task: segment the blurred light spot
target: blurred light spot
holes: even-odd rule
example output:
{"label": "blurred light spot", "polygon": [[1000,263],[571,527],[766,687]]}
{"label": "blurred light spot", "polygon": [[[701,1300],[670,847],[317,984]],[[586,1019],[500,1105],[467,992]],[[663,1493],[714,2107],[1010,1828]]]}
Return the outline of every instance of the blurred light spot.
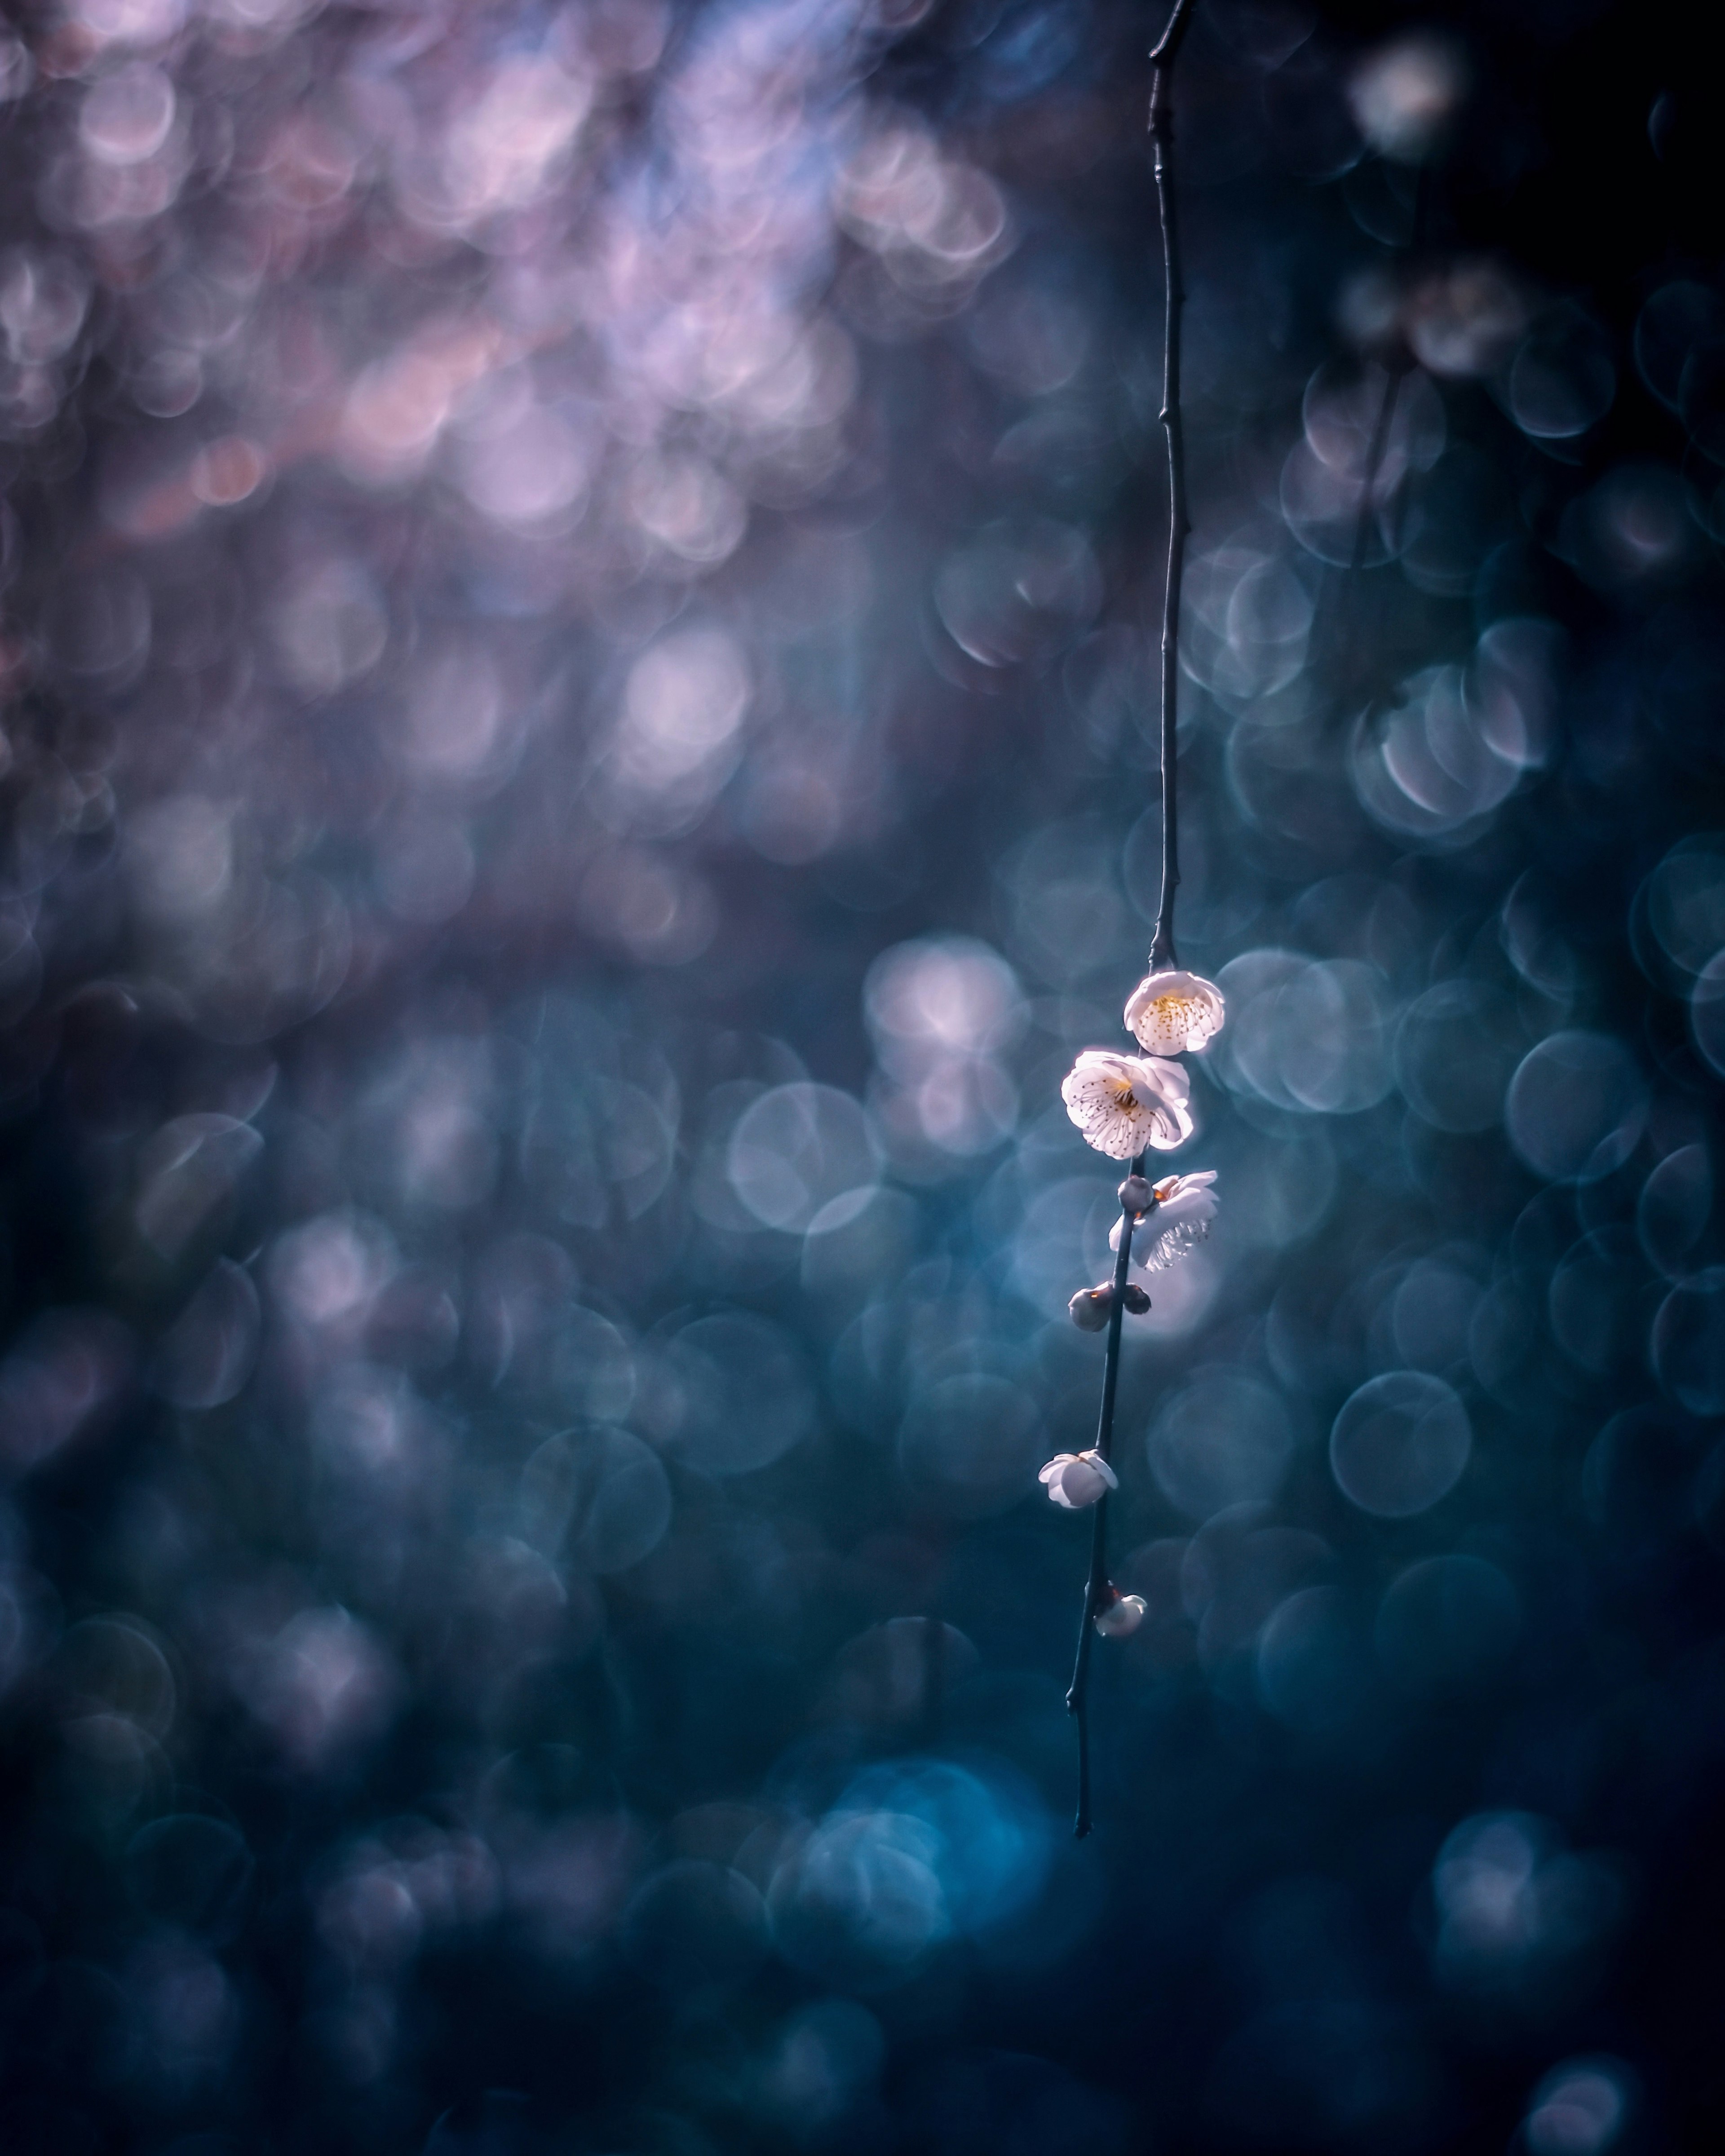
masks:
{"label": "blurred light spot", "polygon": [[1697,1048],[1714,1071],[1725,1076],[1725,948],[1707,962],[1695,983],[1690,1004],[1690,1024]]}
{"label": "blurred light spot", "polygon": [[1040,1404],[1023,1388],[988,1375],[954,1375],[943,1378],[914,1395],[900,1430],[897,1447],[899,1467],[916,1502],[952,1517],[983,1517],[1006,1509],[1034,1487],[1034,1475],[1047,1450]]}
{"label": "blurred light spot", "polygon": [[763,1319],[744,1315],[719,1314],[695,1320],[675,1333],[649,1364],[634,1419],[655,1439],[699,1473],[721,1476],[749,1473],[777,1460],[799,1443],[814,1424],[815,1399],[800,1350],[783,1331]]}
{"label": "blurred light spot", "polygon": [[218,1259],[159,1344],[151,1369],[154,1389],[172,1404],[186,1409],[207,1410],[234,1399],[247,1383],[255,1363],[261,1330],[260,1306],[250,1275],[226,1257]]}
{"label": "blurred light spot", "polygon": [[1214,1067],[1232,1091],[1255,1095],[1282,1108],[1312,1113],[1357,1112],[1384,1097],[1391,1087],[1386,986],[1375,968],[1354,960],[1312,961],[1285,951],[1263,950],[1244,954],[1223,968],[1217,982],[1229,1001],[1230,1023],[1217,1040]]}
{"label": "blurred light spot", "polygon": [[1184,587],[1181,663],[1185,671],[1220,698],[1241,703],[1278,691],[1296,678],[1304,665],[1314,603],[1291,564],[1244,546],[1227,546],[1193,562]]}
{"label": "blurred light spot", "polygon": [[1633,461],[1617,466],[1566,510],[1560,531],[1561,549],[1581,577],[1598,591],[1630,593],[1667,578],[1686,565],[1699,539],[1682,479],[1666,465]]}
{"label": "blurred light spot", "polygon": [[1481,1296],[1480,1283],[1468,1272],[1436,1260],[1420,1260],[1409,1267],[1391,1300],[1391,1327],[1396,1349],[1404,1365],[1439,1373],[1466,1366],[1470,1330]]}
{"label": "blurred light spot", "polygon": [[318,1774],[333,1766],[346,1754],[382,1735],[393,1719],[403,1693],[400,1676],[393,1661],[367,1627],[339,1607],[304,1610],[252,1652],[243,1689],[246,1706],[269,1727],[290,1758],[303,1770]]}
{"label": "blurred light spot", "polygon": [[595,454],[590,439],[556,411],[530,404],[505,429],[461,446],[457,459],[462,490],[476,510],[501,524],[526,528],[568,527],[583,500]]}
{"label": "blurred light spot", "polygon": [[1604,331],[1579,309],[1565,305],[1541,318],[1517,350],[1505,380],[1503,393],[1512,416],[1524,432],[1537,439],[1561,439],[1580,434],[1599,420],[1610,408],[1615,391],[1615,370]]}
{"label": "blurred light spot", "polygon": [[1599,1859],[1562,1852],[1555,1830],[1547,1822],[1522,1812],[1482,1813],[1464,1821],[1447,1838],[1433,1869],[1433,1886],[1439,1920],[1435,1957],[1440,1977],[1453,1986],[1497,1995],[1541,1993],[1615,1922],[1622,1895],[1614,1872]]}
{"label": "blurred light spot", "polygon": [[885,124],[854,156],[840,176],[835,199],[840,220],[857,238],[882,257],[896,279],[912,291],[973,280],[1006,253],[1010,244],[1004,203],[991,180],[974,167],[942,157],[932,134],[922,124],[903,122]]}
{"label": "blurred light spot", "polygon": [[1323,1585],[1300,1589],[1279,1604],[1265,1624],[1257,1645],[1256,1675],[1260,1696],[1271,1714],[1296,1727],[1318,1733],[1340,1727],[1360,1710],[1370,1678],[1340,1589]]}
{"label": "blurred light spot", "polygon": [[471,894],[476,873],[476,858],[464,827],[449,819],[420,815],[378,841],[374,880],[386,908],[399,921],[429,927],[439,925],[459,912]]}
{"label": "blurred light spot", "polygon": [[726,1159],[732,1189],[754,1218],[766,1226],[795,1231],[804,1230],[819,1210],[842,1194],[870,1186],[878,1178],[879,1149],[864,1111],[853,1096],[830,1087],[798,1082],[766,1092],[747,1109],[733,1128]]}
{"label": "blurred light spot", "polygon": [[1600,2056],[1571,2059],[1553,2068],[1536,2087],[1522,2132],[1529,2156],[1604,2156],[1618,2143],[1634,2107],[1635,2076],[1620,2059]]}
{"label": "blurred light spot", "polygon": [[1185,1615],[1197,1625],[1199,1663],[1219,1681],[1229,1680],[1236,1651],[1250,1646],[1276,1607],[1327,1565],[1331,1553],[1317,1537],[1304,1531],[1271,1524],[1271,1507],[1263,1502],[1245,1502],[1214,1513],[1184,1548],[1179,1563],[1179,1596]]}
{"label": "blurred light spot", "polygon": [[1656,396],[1674,412],[1681,408],[1684,377],[1692,359],[1725,346],[1725,300],[1710,288],[1686,279],[1663,285],[1645,301],[1636,323],[1634,338],[1635,362],[1643,379]]}
{"label": "blurred light spot", "polygon": [[1090,341],[1090,322],[1083,308],[1051,290],[1037,285],[992,285],[967,319],[967,335],[971,346],[985,367],[1024,393],[1041,396],[1065,385],[1082,366]]}
{"label": "blurred light spot", "polygon": [[269,470],[266,458],[255,444],[239,435],[227,435],[204,448],[193,461],[189,482],[193,495],[208,506],[230,506],[246,499],[260,486]]}
{"label": "blurred light spot", "polygon": [[1636,1226],[1642,1250],[1651,1263],[1671,1280],[1680,1280],[1692,1269],[1687,1261],[1707,1228],[1712,1213],[1713,1183],[1708,1152],[1703,1145],[1691,1145],[1671,1152],[1652,1170],[1643,1186],[1636,1207]]}
{"label": "blurred light spot", "polygon": [[913,1729],[940,1712],[947,1689],[976,1672],[980,1659],[973,1643],[955,1628],[932,1619],[902,1616],[871,1627],[848,1643],[836,1659],[824,1700],[832,1717],[873,1728]]}
{"label": "blurred light spot", "polygon": [[1645,1127],[1648,1110],[1646,1087],[1630,1052],[1615,1038],[1594,1032],[1569,1031],[1553,1034],[1528,1053],[1516,1070],[1504,1102],[1505,1123],[1512,1144],[1531,1168],[1550,1180],[1593,1181],[1614,1171],[1632,1154]]}
{"label": "blurred light spot", "polygon": [[1544,624],[1496,624],[1481,640],[1471,666],[1428,668],[1403,684],[1394,701],[1357,725],[1350,753],[1355,788],[1370,815],[1393,831],[1414,837],[1441,837],[1496,809],[1514,790],[1525,771],[1542,765],[1548,752],[1548,652],[1555,634]]}
{"label": "blurred light spot", "polygon": [[271,625],[277,649],[290,680],[306,696],[327,696],[370,670],[382,656],[388,636],[388,620],[370,576],[356,564],[331,563],[306,575],[273,610]]}
{"label": "blurred light spot", "polygon": [[717,903],[708,884],[664,856],[638,847],[619,847],[600,854],[583,879],[578,898],[581,919],[593,933],[618,944],[634,959],[644,964],[673,966],[686,964],[708,949],[718,928]]}
{"label": "blurred light spot", "polygon": [[736,1871],[711,1862],[685,1859],[665,1866],[640,1885],[624,1911],[618,1933],[624,1956],[639,1974],[670,1992],[727,1990],[747,1981],[769,1950],[765,1906],[754,1885]]}
{"label": "blurred light spot", "polygon": [[1674,1287],[1661,1306],[1652,1326],[1651,1348],[1655,1370],[1666,1390],[1692,1414],[1707,1417],[1725,1414],[1725,1267],[1712,1267]]}
{"label": "blurred light spot", "polygon": [[735,768],[741,752],[740,732],[752,690],[743,654],[733,637],[717,627],[675,629],[638,659],[629,673],[621,713],[612,732],[606,771],[624,814],[637,825],[665,833],[686,828],[698,819]]}
{"label": "blurred light spot", "polygon": [[49,598],[44,623],[52,652],[59,663],[74,675],[119,680],[133,674],[143,663],[150,647],[151,622],[149,597],[140,579],[122,569],[93,569],[56,588]]}
{"label": "blurred light spot", "polygon": [[628,1569],[658,1547],[670,1524],[672,1506],[669,1480],[655,1453],[626,1430],[601,1427],[552,1437],[533,1452],[521,1471],[521,1502],[530,1542],[551,1554],[565,1546],[588,1570],[602,1576]]}
{"label": "blurred light spot", "polygon": [[198,1238],[223,1233],[231,1221],[244,1177],[263,1149],[263,1139],[248,1125],[225,1115],[203,1114],[180,1117],[162,1127],[141,1149],[139,1163],[139,1193],[133,1212],[140,1235],[158,1255],[172,1261],[179,1259]]}
{"label": "blurred light spot", "polygon": [[131,1359],[129,1337],[122,1326],[105,1312],[65,1308],[50,1311],[28,1326],[0,1365],[0,1457],[13,1474],[23,1475],[45,1461],[104,1412],[124,1384]]}
{"label": "blurred light spot", "polygon": [[803,2008],[788,2016],[768,2059],[762,2063],[755,2100],[757,2108],[798,2138],[824,2133],[873,2087],[886,2061],[886,2039],[876,2018],[855,2001],[832,1998]]}
{"label": "blurred light spot", "polygon": [[1395,1057],[1399,1081],[1409,1104],[1424,1120],[1440,1130],[1464,1133],[1491,1128],[1502,1116],[1504,1095],[1524,1051],[1525,1040],[1516,1005],[1502,991],[1462,978],[1438,983],[1408,1007],[1397,1035]]}
{"label": "blurred light spot", "polygon": [[234,867],[233,811],[196,796],[182,795],[140,805],[129,818],[125,840],[139,886],[139,900],[146,912],[170,923],[193,920],[220,902],[228,886]]}
{"label": "blurred light spot", "polygon": [[1520,288],[1509,272],[1491,260],[1465,260],[1430,275],[1415,288],[1406,307],[1406,334],[1417,358],[1435,375],[1461,378],[1488,373],[1502,362],[1525,329],[1528,309]]}
{"label": "blurred light spot", "polygon": [[0,254],[0,325],[8,356],[24,367],[39,367],[57,358],[72,346],[83,324],[90,296],[86,275],[69,259],[14,245]]}
{"label": "blurred light spot", "polygon": [[409,677],[404,723],[404,750],[413,769],[429,778],[455,782],[489,774],[507,733],[502,685],[485,652],[470,645],[458,647],[434,657]]}
{"label": "blurred light spot", "polygon": [[176,96],[169,79],[158,69],[137,61],[98,78],[86,91],[80,118],[80,135],[87,150],[102,162],[115,166],[135,165],[154,155],[166,142],[175,117]]}
{"label": "blurred light spot", "polygon": [[1219,1369],[1201,1376],[1173,1395],[1160,1409],[1147,1435],[1149,1461],[1157,1481],[1171,1502],[1193,1518],[1204,1519],[1230,1505],[1273,1496],[1281,1483],[1294,1450],[1294,1430],[1281,1395],[1255,1378]]}
{"label": "blurred light spot", "polygon": [[1391,1675],[1412,1690],[1459,1689],[1476,1685],[1502,1666],[1516,1641],[1521,1622],[1520,1601],[1511,1582],[1498,1568],[1476,1557],[1450,1553],[1419,1561],[1403,1570],[1386,1590],[1378,1614],[1374,1635],[1378,1656]]}
{"label": "blurred light spot", "polygon": [[1101,603],[1101,578],[1087,542],[1079,531],[1045,520],[1034,520],[993,527],[943,563],[936,578],[934,597],[942,619],[955,642],[973,658],[991,668],[1051,655],[1090,623]]}
{"label": "blurred light spot", "polygon": [[110,44],[150,46],[167,42],[179,30],[187,12],[186,0],[80,0],[67,12],[100,46]]}
{"label": "blurred light spot", "polygon": [[76,1624],[61,1638],[49,1670],[59,1713],[76,1717],[119,1716],[154,1738],[165,1737],[175,1721],[178,1691],[166,1656],[139,1622],[112,1617],[97,1617]]}
{"label": "blurred light spot", "polygon": [[739,547],[747,527],[747,511],[741,495],[706,462],[693,456],[649,457],[640,459],[629,476],[626,493],[629,509],[639,530],[670,555],[704,569],[725,560]]}
{"label": "blurred light spot", "polygon": [[1410,164],[1422,162],[1440,142],[1469,88],[1469,70],[1463,54],[1449,38],[1427,30],[1402,35],[1377,48],[1357,64],[1348,81],[1348,100],[1357,124],[1369,145],[1384,155]]}
{"label": "blurred light spot", "polygon": [[[1713,957],[1725,948],[1725,837],[1713,832],[1689,835],[1675,844],[1641,884],[1631,911],[1631,935],[1645,971],[1662,958],[1676,969],[1683,987],[1705,973]],[[1647,954],[1640,931],[1645,929],[1655,940],[1656,952]],[[1667,985],[1656,972],[1649,971],[1656,985]]]}
{"label": "blurred light spot", "polygon": [[776,1945],[793,1966],[849,1989],[875,1989],[899,1981],[928,1949],[953,1933],[985,1933],[1035,1898],[1050,1862],[1050,1825],[1032,1791],[1001,1770],[972,1771],[941,1761],[908,1761],[870,1768],[861,1774],[773,1876],[768,1900]]}
{"label": "blurred light spot", "polygon": [[891,1082],[874,1103],[890,1135],[914,1136],[942,1152],[961,1158],[987,1151],[1009,1133],[1018,1118],[1018,1094],[998,1055],[1022,1032],[1027,1014],[1015,974],[990,947],[973,938],[924,938],[892,947],[875,960],[864,986],[865,1012],[881,1067]]}
{"label": "blurred light spot", "polygon": [[[593,86],[547,57],[521,54],[502,60],[475,99],[463,103],[446,139],[441,167],[442,199],[434,205],[438,218],[461,227],[529,203],[551,184],[592,105]],[[421,198],[411,208],[425,207]]]}
{"label": "blurred light spot", "polygon": [[1373,1378],[1357,1389],[1337,1415],[1330,1439],[1330,1462],[1343,1494],[1366,1512],[1388,1517],[1407,1517],[1430,1508],[1456,1484],[1467,1464],[1473,1442],[1466,1409],[1450,1387],[1430,1373],[1398,1370]]}
{"label": "blurred light spot", "polygon": [[380,1224],[362,1216],[332,1214],[321,1216],[279,1237],[270,1255],[269,1271],[272,1288],[287,1315],[305,1327],[317,1330],[355,1331],[368,1314],[373,1299],[396,1269],[395,1251]]}

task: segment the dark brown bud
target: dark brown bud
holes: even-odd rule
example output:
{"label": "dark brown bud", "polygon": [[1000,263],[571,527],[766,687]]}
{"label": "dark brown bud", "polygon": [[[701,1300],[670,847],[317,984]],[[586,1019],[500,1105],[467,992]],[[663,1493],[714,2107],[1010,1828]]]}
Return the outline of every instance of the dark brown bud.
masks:
{"label": "dark brown bud", "polygon": [[1069,1312],[1074,1323],[1082,1331],[1100,1332],[1106,1326],[1112,1305],[1113,1291],[1111,1284],[1104,1284],[1080,1291],[1069,1301]]}
{"label": "dark brown bud", "polygon": [[1128,1312],[1134,1315],[1146,1314],[1152,1306],[1151,1297],[1144,1288],[1135,1283],[1127,1283],[1122,1292],[1123,1308]]}
{"label": "dark brown bud", "polygon": [[1152,1187],[1144,1177],[1135,1174],[1127,1177],[1118,1188],[1118,1198],[1123,1209],[1141,1215],[1150,1208],[1153,1194]]}

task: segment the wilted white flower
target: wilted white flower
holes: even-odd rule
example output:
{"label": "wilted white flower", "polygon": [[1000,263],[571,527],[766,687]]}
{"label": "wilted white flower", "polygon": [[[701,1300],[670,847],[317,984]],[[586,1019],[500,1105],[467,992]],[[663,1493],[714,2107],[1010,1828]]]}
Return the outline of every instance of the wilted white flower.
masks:
{"label": "wilted white flower", "polygon": [[1189,1081],[1183,1066],[1154,1055],[1140,1059],[1091,1049],[1082,1053],[1060,1087],[1069,1115],[1092,1147],[1115,1158],[1131,1159],[1147,1146],[1163,1151],[1175,1148],[1191,1135],[1194,1126],[1189,1108]]}
{"label": "wilted white flower", "polygon": [[1108,1637],[1125,1637],[1136,1630],[1146,1614],[1147,1606],[1143,1598],[1135,1594],[1117,1595],[1113,1601],[1097,1611],[1094,1620],[1098,1631]]}
{"label": "wilted white flower", "polygon": [[1108,1491],[1118,1488],[1117,1478],[1111,1466],[1095,1449],[1090,1449],[1078,1454],[1063,1453],[1056,1455],[1040,1470],[1039,1479],[1045,1486],[1053,1503],[1065,1509],[1081,1509],[1095,1504]]}
{"label": "wilted white flower", "polygon": [[[1132,1260],[1149,1272],[1165,1270],[1207,1237],[1219,1202],[1209,1187],[1216,1179],[1216,1171],[1201,1171],[1168,1177],[1153,1187],[1158,1203],[1133,1224]],[[1110,1237],[1110,1247],[1117,1252],[1124,1221],[1117,1221]]]}
{"label": "wilted white flower", "polygon": [[1150,973],[1134,990],[1125,1008],[1124,1023],[1144,1049],[1159,1056],[1199,1050],[1224,1026],[1225,999],[1213,983],[1189,972],[1164,968]]}

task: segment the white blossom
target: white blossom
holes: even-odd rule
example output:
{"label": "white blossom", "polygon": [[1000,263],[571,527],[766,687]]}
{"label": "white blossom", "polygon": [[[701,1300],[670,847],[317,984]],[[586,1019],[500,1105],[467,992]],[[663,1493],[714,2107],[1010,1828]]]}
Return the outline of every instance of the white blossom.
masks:
{"label": "white blossom", "polygon": [[1125,1008],[1124,1022],[1143,1049],[1158,1056],[1201,1050],[1224,1023],[1225,1003],[1221,992],[1209,981],[1186,971],[1165,968],[1152,973],[1135,988]]}
{"label": "white blossom", "polygon": [[[1210,1188],[1216,1179],[1216,1171],[1201,1171],[1171,1176],[1153,1186],[1158,1204],[1132,1224],[1132,1263],[1147,1271],[1164,1270],[1208,1237],[1219,1202]],[[1117,1219],[1110,1236],[1110,1247],[1117,1252],[1124,1222]]]}
{"label": "white blossom", "polygon": [[1065,1509],[1081,1509],[1095,1504],[1108,1491],[1118,1488],[1117,1476],[1096,1450],[1090,1449],[1078,1454],[1063,1453],[1056,1455],[1040,1470],[1039,1479],[1045,1486],[1051,1502]]}
{"label": "white blossom", "polygon": [[1137,1058],[1090,1049],[1081,1054],[1060,1089],[1070,1116],[1091,1146],[1112,1158],[1129,1160],[1147,1146],[1162,1151],[1175,1148],[1191,1135],[1194,1126],[1189,1107],[1189,1081],[1183,1066],[1156,1056]]}
{"label": "white blossom", "polygon": [[1135,1594],[1119,1595],[1109,1604],[1097,1612],[1094,1620],[1098,1631],[1108,1637],[1124,1637],[1137,1630],[1146,1613],[1147,1606],[1143,1598]]}

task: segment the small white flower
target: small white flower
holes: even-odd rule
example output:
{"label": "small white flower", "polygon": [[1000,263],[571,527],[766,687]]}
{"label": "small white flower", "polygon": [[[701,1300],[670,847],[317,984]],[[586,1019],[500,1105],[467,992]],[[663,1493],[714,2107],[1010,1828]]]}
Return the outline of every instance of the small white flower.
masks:
{"label": "small white flower", "polygon": [[1112,1603],[1098,1611],[1094,1620],[1098,1631],[1107,1637],[1125,1637],[1136,1630],[1146,1615],[1147,1606],[1143,1597],[1132,1594],[1117,1596]]}
{"label": "small white flower", "polygon": [[1144,1049],[1158,1056],[1199,1050],[1224,1025],[1225,1006],[1222,993],[1210,982],[1189,972],[1164,968],[1149,974],[1133,992],[1124,1009],[1125,1024]]}
{"label": "small white flower", "polygon": [[1056,1455],[1042,1468],[1039,1476],[1053,1503],[1065,1509],[1081,1509],[1095,1504],[1108,1491],[1118,1488],[1117,1478],[1110,1465],[1092,1448],[1078,1454],[1063,1453]]}
{"label": "small white flower", "polygon": [[[1158,1203],[1133,1224],[1132,1262],[1147,1271],[1164,1270],[1207,1237],[1219,1203],[1209,1187],[1216,1179],[1216,1171],[1201,1171],[1168,1177],[1153,1187]],[[1111,1234],[1110,1247],[1118,1252],[1123,1222],[1117,1219]]]}
{"label": "small white flower", "polygon": [[1191,1135],[1194,1126],[1189,1107],[1189,1081],[1183,1066],[1153,1055],[1141,1059],[1098,1050],[1083,1051],[1060,1090],[1070,1118],[1092,1147],[1114,1158],[1131,1159],[1147,1146],[1163,1151],[1175,1148]]}

